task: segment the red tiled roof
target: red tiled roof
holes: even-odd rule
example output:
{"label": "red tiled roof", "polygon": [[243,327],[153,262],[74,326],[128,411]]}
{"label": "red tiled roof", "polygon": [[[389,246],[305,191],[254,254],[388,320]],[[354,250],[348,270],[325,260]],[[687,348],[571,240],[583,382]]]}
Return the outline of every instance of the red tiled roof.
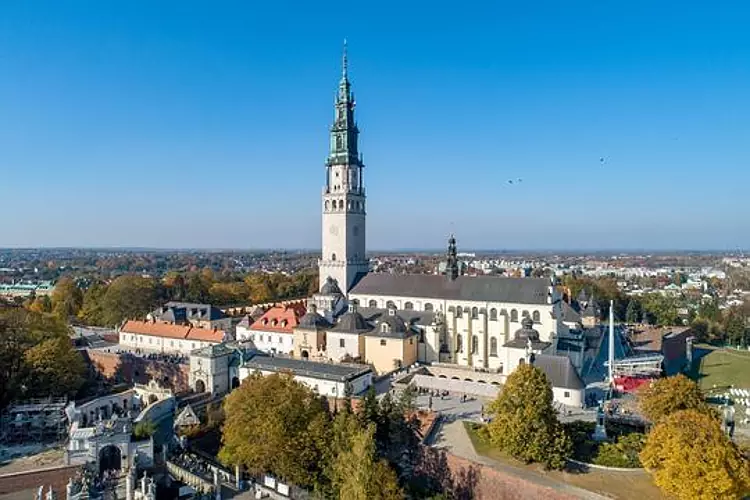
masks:
{"label": "red tiled roof", "polygon": [[224,339],[225,333],[223,330],[211,329],[197,328],[193,327],[189,332],[187,338],[191,340],[195,340],[212,342],[221,343]]}
{"label": "red tiled roof", "polygon": [[133,320],[128,320],[120,330],[125,333],[146,335],[150,336],[177,339],[187,339],[212,342],[222,342],[224,338],[224,331],[198,328],[187,325],[176,325],[167,323]]}
{"label": "red tiled roof", "polygon": [[250,330],[265,331],[284,333],[293,333],[293,329],[298,325],[300,317],[305,314],[305,308],[303,304],[292,304],[294,305],[276,306],[272,307],[249,327]]}

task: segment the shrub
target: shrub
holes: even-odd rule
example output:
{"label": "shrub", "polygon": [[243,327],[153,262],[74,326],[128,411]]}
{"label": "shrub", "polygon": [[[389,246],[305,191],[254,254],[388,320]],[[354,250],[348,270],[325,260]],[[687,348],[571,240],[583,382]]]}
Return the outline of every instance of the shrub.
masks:
{"label": "shrub", "polygon": [[641,467],[639,454],[643,448],[645,441],[645,436],[640,433],[631,433],[631,434],[620,436],[615,443],[602,443],[599,447],[595,457],[593,463],[598,465],[611,467],[634,468]]}

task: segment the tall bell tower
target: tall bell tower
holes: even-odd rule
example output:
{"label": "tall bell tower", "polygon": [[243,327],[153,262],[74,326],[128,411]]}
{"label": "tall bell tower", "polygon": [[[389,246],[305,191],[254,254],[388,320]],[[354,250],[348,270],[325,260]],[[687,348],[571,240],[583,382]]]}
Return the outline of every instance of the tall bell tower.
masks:
{"label": "tall bell tower", "polygon": [[358,149],[358,129],[354,117],[355,102],[347,72],[347,50],[345,41],[342,62],[342,74],[335,101],[335,119],[330,131],[330,152],[326,162],[326,182],[322,197],[322,257],[319,262],[319,279],[321,290],[328,277],[335,279],[343,292],[347,293],[361,274],[368,272],[370,264],[366,258],[365,233],[366,212],[363,173],[364,164]]}

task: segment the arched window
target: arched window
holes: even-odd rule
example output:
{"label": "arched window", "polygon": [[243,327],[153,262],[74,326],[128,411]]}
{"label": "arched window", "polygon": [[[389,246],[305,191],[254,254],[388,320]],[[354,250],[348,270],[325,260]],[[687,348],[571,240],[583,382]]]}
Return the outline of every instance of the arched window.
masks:
{"label": "arched window", "polygon": [[529,312],[526,310],[525,309],[522,313],[522,318],[526,318],[529,317]]}
{"label": "arched window", "polygon": [[389,300],[386,304],[386,308],[391,309],[396,307],[394,302]]}
{"label": "arched window", "polygon": [[353,299],[352,302],[353,305],[359,305],[359,299]]}
{"label": "arched window", "polygon": [[373,299],[368,302],[368,306],[372,308],[376,308],[377,306],[377,301]]}
{"label": "arched window", "polygon": [[455,314],[456,318],[461,318],[463,312],[461,307],[457,307],[456,310]]}
{"label": "arched window", "polygon": [[497,339],[493,337],[493,338],[490,339],[490,351],[489,355],[495,357],[497,357]]}
{"label": "arched window", "polygon": [[510,317],[510,321],[513,322],[518,322],[518,312],[516,309],[512,309],[511,312]]}
{"label": "arched window", "polygon": [[491,308],[490,311],[490,318],[488,318],[492,321],[496,321],[497,319],[497,309],[493,308]]}
{"label": "arched window", "polygon": [[430,302],[424,304],[424,310],[427,311],[433,311],[433,306]]}
{"label": "arched window", "polygon": [[478,309],[477,307],[473,307],[471,310],[471,318],[473,319],[477,319],[478,317]]}
{"label": "arched window", "polygon": [[453,306],[449,306],[448,308],[448,312],[455,313],[455,307]]}
{"label": "arched window", "polygon": [[476,335],[472,336],[471,353],[476,355],[478,351],[479,341],[478,337]]}
{"label": "arched window", "polygon": [[336,138],[336,149],[339,150],[342,148],[342,137],[341,135],[337,135]]}
{"label": "arched window", "polygon": [[389,333],[390,331],[390,327],[388,323],[382,323],[381,326],[381,332],[384,333]]}
{"label": "arched window", "polygon": [[519,358],[519,364],[518,362],[519,367],[520,365],[524,365],[525,363],[525,359],[523,358]]}
{"label": "arched window", "polygon": [[332,262],[333,261],[336,261],[336,255],[334,252],[331,257]]}
{"label": "arched window", "polygon": [[341,200],[339,202],[339,209],[344,209],[344,202],[345,201]]}
{"label": "arched window", "polygon": [[324,206],[325,206],[325,210],[328,211],[330,207],[330,202],[327,200],[326,199]]}
{"label": "arched window", "polygon": [[413,303],[408,301],[404,303],[404,309],[407,310],[412,310],[413,308]]}
{"label": "arched window", "polygon": [[459,333],[456,337],[456,352],[463,352],[462,336]]}
{"label": "arched window", "polygon": [[539,323],[540,321],[540,315],[539,311],[534,310],[532,314],[532,318],[535,323]]}

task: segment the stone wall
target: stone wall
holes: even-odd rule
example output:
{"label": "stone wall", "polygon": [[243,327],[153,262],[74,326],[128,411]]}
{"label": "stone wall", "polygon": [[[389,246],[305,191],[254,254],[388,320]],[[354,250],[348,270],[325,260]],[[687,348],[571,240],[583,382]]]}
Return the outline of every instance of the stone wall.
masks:
{"label": "stone wall", "polygon": [[27,498],[31,499],[35,497],[39,487],[44,485],[45,495],[51,485],[57,496],[58,499],[66,499],[66,486],[70,478],[74,476],[80,467],[78,466],[58,466],[53,467],[9,474],[0,474],[0,496],[8,495],[13,493],[28,492]]}
{"label": "stone wall", "polygon": [[125,353],[116,353],[99,350],[88,350],[85,356],[93,368],[107,378],[117,382],[146,384],[153,379],[161,385],[168,387],[176,394],[184,393],[189,391],[189,365],[145,358]]}
{"label": "stone wall", "polygon": [[417,471],[424,481],[439,485],[443,490],[451,493],[458,500],[529,500],[542,498],[546,500],[572,500],[577,498],[563,492],[529,481],[518,476],[508,474],[456,456],[439,449],[425,446],[422,449],[422,459]]}

